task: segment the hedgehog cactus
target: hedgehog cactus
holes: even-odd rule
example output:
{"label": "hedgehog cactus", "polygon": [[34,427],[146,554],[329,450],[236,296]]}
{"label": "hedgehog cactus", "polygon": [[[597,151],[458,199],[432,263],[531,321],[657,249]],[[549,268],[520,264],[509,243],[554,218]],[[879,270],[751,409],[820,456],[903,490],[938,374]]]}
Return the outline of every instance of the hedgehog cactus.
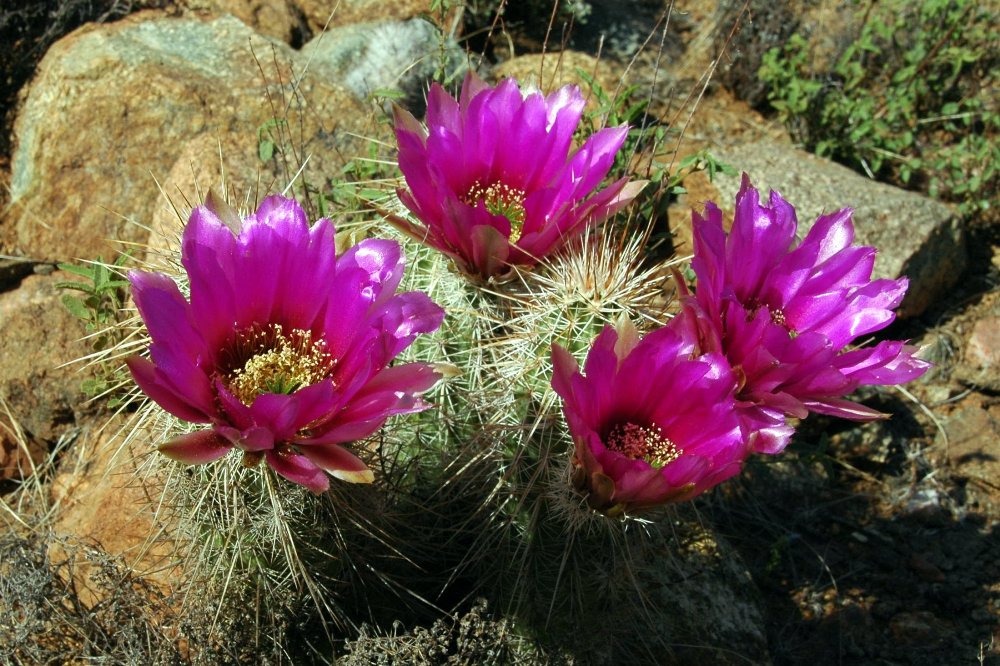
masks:
{"label": "hedgehog cactus", "polygon": [[[602,628],[601,606],[637,603],[593,571],[656,572],[665,532],[655,525],[664,505],[688,500],[737,474],[749,454],[782,449],[793,429],[787,418],[814,411],[858,417],[841,397],[858,384],[907,381],[927,368],[902,342],[883,343],[869,351],[843,349],[853,338],[885,326],[905,290],[905,281],[869,282],[872,251],[850,247],[850,220],[842,214],[823,219],[798,247],[790,250],[795,218],[779,196],[764,208],[747,182],[739,193],[734,232],[724,235],[717,207],[695,216],[697,292],[680,283],[681,317],[666,314],[673,262],[650,259],[647,234],[605,221],[636,197],[644,184],[608,173],[628,128],[603,129],[571,150],[584,99],[573,86],[544,97],[507,81],[494,88],[470,75],[456,100],[435,84],[430,93],[426,128],[404,110],[395,113],[400,167],[406,182],[381,220],[362,227],[368,238],[336,255],[330,221],[309,224],[295,201],[270,196],[257,212],[241,217],[216,198],[194,211],[183,235],[179,275],[131,272],[135,303],[148,331],[150,360],[133,354],[127,363],[137,384],[152,401],[139,408],[130,443],[152,437],[166,456],[197,466],[185,475],[168,466],[167,501],[180,506],[191,559],[216,562],[203,575],[215,582],[237,570],[263,585],[267,604],[291,589],[308,591],[319,609],[349,627],[361,620],[339,602],[354,577],[402,586],[408,574],[423,587],[399,596],[435,600],[463,578],[537,628]],[[637,640],[660,631],[671,608],[623,612],[612,628]],[[825,346],[823,368],[800,358],[806,344]],[[783,384],[763,366],[764,353],[778,358]],[[825,311],[846,303],[858,326]],[[363,618],[383,622],[365,591]],[[739,268],[746,262],[762,275],[754,284]],[[761,345],[747,349],[748,330]],[[130,354],[145,345],[129,340]],[[248,465],[233,462],[234,448]]]}

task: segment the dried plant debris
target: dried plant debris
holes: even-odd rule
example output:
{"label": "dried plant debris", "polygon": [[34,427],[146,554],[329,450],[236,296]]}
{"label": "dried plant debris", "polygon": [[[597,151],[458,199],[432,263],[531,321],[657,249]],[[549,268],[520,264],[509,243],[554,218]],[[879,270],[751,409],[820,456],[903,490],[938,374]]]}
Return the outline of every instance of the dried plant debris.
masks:
{"label": "dried plant debris", "polygon": [[436,620],[430,628],[419,627],[409,632],[380,635],[367,626],[362,628],[360,637],[346,645],[346,653],[339,662],[345,666],[380,666],[411,665],[418,666],[475,664],[479,665],[569,663],[565,660],[549,660],[538,653],[533,645],[515,632],[506,619],[494,619],[488,611],[486,600],[479,598],[467,613],[449,620]]}
{"label": "dried plant debris", "polygon": [[152,585],[135,576],[120,559],[112,557],[98,548],[51,535],[22,538],[8,533],[0,537],[0,646],[0,664],[96,663],[133,664],[169,664],[182,662],[181,653],[166,636],[169,626],[160,622],[167,608],[163,595]]}

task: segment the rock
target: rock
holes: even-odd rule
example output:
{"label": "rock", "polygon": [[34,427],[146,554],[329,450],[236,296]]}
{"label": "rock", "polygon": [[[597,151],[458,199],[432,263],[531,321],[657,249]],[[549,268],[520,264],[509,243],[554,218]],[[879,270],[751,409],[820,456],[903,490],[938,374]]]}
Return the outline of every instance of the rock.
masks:
{"label": "rock", "polygon": [[340,0],[334,3],[327,0],[294,0],[296,4],[305,17],[313,34],[318,35],[325,29],[336,28],[352,24],[385,21],[403,21],[430,12],[431,0],[395,0],[389,3],[382,0]]}
{"label": "rock", "polygon": [[422,115],[424,92],[438,69],[443,69],[447,80],[460,80],[467,67],[467,59],[464,52],[453,39],[443,37],[436,26],[421,17],[405,20],[388,20],[331,27],[304,46],[301,53],[310,60],[310,70],[326,80],[335,81],[347,88],[360,100],[365,101],[378,91],[389,89],[403,91],[404,105]]}
{"label": "rock", "polygon": [[[956,473],[967,478],[977,478],[992,485],[1000,476],[1000,410],[988,410],[977,405],[970,405],[954,412],[945,422],[944,426],[947,437],[947,448],[945,452],[948,460]],[[944,445],[945,439],[939,434],[938,446]]]}
{"label": "rock", "polygon": [[[237,137],[230,136],[216,143],[208,137],[196,137],[184,143],[177,160],[161,183],[164,194],[160,204],[153,213],[146,257],[149,268],[177,276],[180,241],[184,226],[193,208],[203,203],[210,189],[215,188],[220,192],[226,192],[232,201],[253,203],[263,198],[268,193],[258,191],[259,161]],[[272,171],[268,175],[269,180],[277,179],[277,174]],[[241,210],[246,206],[236,205],[242,214],[253,211]]]}
{"label": "rock", "polygon": [[756,107],[765,105],[767,98],[765,85],[758,75],[764,54],[773,48],[783,48],[791,36],[796,33],[806,38],[809,74],[816,80],[832,76],[831,72],[846,49],[856,38],[871,8],[832,0],[815,0],[805,3],[776,3],[765,0],[722,0],[718,5],[714,43],[716,52],[722,54],[718,75],[721,82],[741,98]]}
{"label": "rock", "polygon": [[[920,314],[948,292],[965,269],[967,261],[965,239],[959,220],[947,206],[921,195],[869,180],[842,166],[786,145],[762,142],[716,148],[712,152],[713,156],[747,174],[765,198],[769,189],[774,188],[796,208],[801,238],[818,216],[846,207],[854,208],[855,243],[877,247],[879,252],[872,278],[895,278],[905,274],[910,280],[908,294],[899,309],[900,317],[912,317]],[[717,174],[713,187],[718,196],[709,197],[731,216],[741,177]],[[677,226],[681,239],[690,246],[690,225]]]}
{"label": "rock", "polygon": [[917,483],[910,491],[904,499],[899,510],[899,516],[913,520],[929,527],[943,527],[953,516],[950,510],[950,498],[936,486],[929,483]]}
{"label": "rock", "polygon": [[233,142],[255,156],[261,141],[279,133],[285,138],[274,151],[273,164],[261,164],[264,184],[272,180],[268,172],[280,174],[279,189],[290,180],[307,154],[311,156],[305,177],[335,173],[349,157],[361,152],[355,135],[365,133],[367,116],[349,93],[332,82],[305,76],[292,91],[289,84],[306,71],[306,61],[284,44],[257,35],[235,18],[171,18],[146,11],[114,24],[84,27],[55,44],[41,63],[15,124],[17,147],[12,163],[11,206],[0,232],[0,251],[50,261],[113,255],[108,239],[139,243],[146,241],[146,225],[162,201],[155,181],[170,171],[189,141],[198,138],[207,144]]}
{"label": "rock", "polygon": [[80,339],[86,334],[84,325],[64,308],[56,283],[74,278],[61,270],[48,275],[32,275],[25,278],[18,289],[0,294],[0,382],[0,397],[28,437],[51,442],[67,431],[78,415],[87,409],[81,387],[82,381],[93,375],[79,365],[63,366],[68,362],[82,357],[92,351],[86,342]]}
{"label": "rock", "polygon": [[909,567],[924,581],[934,583],[943,583],[946,579],[944,573],[937,567],[920,554],[913,553],[908,562]]}
{"label": "rock", "polygon": [[9,415],[0,410],[0,482],[11,480],[18,480],[29,477],[36,468],[42,465],[48,452],[47,446],[38,439],[25,434]]}
{"label": "rock", "polygon": [[[641,50],[648,39],[658,48],[662,38],[665,58],[676,59],[683,49],[676,35],[676,25],[681,22],[682,13],[658,0],[633,0],[624,12],[621,0],[587,0],[583,2],[573,2],[561,3],[554,30],[563,30],[562,26],[572,24],[568,37],[568,46],[576,50],[616,58],[626,63]],[[668,35],[662,36],[664,15],[669,11]],[[535,9],[533,13],[536,17],[539,11]]]}
{"label": "rock", "polygon": [[[680,645],[675,649],[682,663],[701,663],[730,664],[745,663],[766,664],[770,662],[761,595],[740,557],[721,535],[710,531],[693,520],[686,525],[673,524],[674,535],[684,535],[678,547],[655,554],[649,563],[658,561],[660,565],[641,570],[637,586],[649,595],[649,604],[661,610],[656,614],[662,623],[660,635],[669,636]],[[735,652],[729,649],[739,645]]]}
{"label": "rock", "polygon": [[739,97],[757,108],[767,102],[765,85],[757,76],[764,54],[772,48],[783,46],[786,41],[799,28],[803,7],[793,3],[776,3],[765,0],[722,0],[718,4],[715,22],[714,48],[721,57],[717,75],[722,83]]}
{"label": "rock", "polygon": [[921,644],[934,643],[946,635],[949,629],[948,623],[938,618],[932,613],[928,611],[900,612],[892,618],[889,625],[894,638],[906,644]]}
{"label": "rock", "polygon": [[983,387],[992,391],[1000,391],[1000,317],[992,315],[976,322],[972,327],[972,332],[969,336],[969,340],[965,347],[965,361],[966,370],[963,374],[963,379],[974,385]]}
{"label": "rock", "polygon": [[311,33],[304,15],[292,0],[189,0],[187,4],[188,9],[215,15],[229,14],[237,18],[258,33],[275,39],[297,48],[301,46]]}
{"label": "rock", "polygon": [[[1000,391],[1000,314],[987,314],[974,323],[966,344],[962,360],[955,372],[955,376],[967,384],[993,391]],[[997,299],[994,309],[1000,310],[1000,299]]]}
{"label": "rock", "polygon": [[590,88],[578,71],[582,71],[593,77],[598,84],[610,95],[614,94],[621,81],[620,76],[616,69],[594,57],[577,51],[568,50],[557,54],[530,54],[512,58],[501,63],[492,70],[492,78],[498,81],[507,77],[514,77],[522,87],[530,86],[535,87],[546,93],[568,84],[577,85],[588,100],[589,110],[596,110],[599,103],[590,92]]}
{"label": "rock", "polygon": [[[132,570],[167,593],[182,580],[177,564],[175,546],[157,515],[163,481],[140,470],[141,452],[135,450],[135,445],[122,446],[122,420],[116,419],[99,429],[89,429],[74,445],[73,454],[65,458],[78,464],[64,464],[50,487],[51,502],[60,509],[52,529],[55,534],[71,542],[98,544],[102,551],[113,557],[121,557]],[[100,592],[87,586],[86,582],[92,574],[91,567],[81,558],[74,572],[83,584],[83,602],[92,604],[100,599]]]}

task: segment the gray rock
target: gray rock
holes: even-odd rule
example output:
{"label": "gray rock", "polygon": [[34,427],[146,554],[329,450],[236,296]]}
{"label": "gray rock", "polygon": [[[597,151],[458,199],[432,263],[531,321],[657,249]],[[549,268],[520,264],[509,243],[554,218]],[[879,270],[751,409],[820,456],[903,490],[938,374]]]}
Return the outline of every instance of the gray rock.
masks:
{"label": "gray rock", "polygon": [[[952,287],[966,267],[967,259],[964,233],[959,220],[948,206],[921,195],[870,180],[845,167],[788,146],[768,143],[756,143],[715,149],[713,155],[749,175],[754,185],[766,195],[767,190],[774,188],[796,208],[802,236],[819,215],[847,207],[854,208],[855,243],[877,247],[879,252],[873,278],[895,278],[905,274],[910,280],[909,291],[899,311],[901,317],[919,315]],[[720,206],[731,211],[741,177],[717,175],[715,184],[721,196]]]}
{"label": "gray rock", "polygon": [[459,78],[467,68],[465,53],[454,40],[443,36],[433,24],[421,18],[413,18],[408,20],[390,20],[354,24],[331,28],[305,45],[301,51],[310,61],[310,67],[328,80],[336,81],[348,89],[360,100],[366,100],[376,91],[389,89],[403,91],[406,105],[410,109],[422,107],[424,91],[439,69],[443,69],[448,79]]}
{"label": "gray rock", "polygon": [[[115,24],[83,27],[55,44],[42,61],[15,123],[16,148],[12,161],[11,204],[0,227],[0,253],[26,256],[36,260],[60,261],[113,255],[108,239],[144,244],[152,213],[164,203],[155,181],[168,174],[190,140],[200,137],[208,143],[228,143],[235,138],[246,154],[257,155],[259,129],[278,120],[297,152],[287,157],[276,150],[274,159],[255,163],[262,183],[276,182],[279,189],[290,179],[306,154],[310,154],[309,168],[317,173],[335,173],[346,159],[361,152],[356,135],[366,132],[366,116],[353,97],[331,80],[304,77],[292,93],[290,84],[306,69],[305,60],[285,44],[260,36],[232,16],[208,20],[171,18],[147,11]],[[257,173],[239,175],[255,182]]]}

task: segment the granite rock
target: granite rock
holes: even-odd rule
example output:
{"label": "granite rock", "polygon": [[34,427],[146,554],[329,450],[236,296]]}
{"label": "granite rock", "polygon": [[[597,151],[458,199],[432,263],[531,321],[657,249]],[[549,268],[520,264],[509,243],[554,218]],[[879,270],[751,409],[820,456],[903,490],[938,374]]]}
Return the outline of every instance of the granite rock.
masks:
{"label": "granite rock", "polygon": [[263,132],[281,133],[283,142],[260,168],[262,182],[289,181],[308,153],[310,170],[332,174],[352,155],[359,152],[357,135],[366,129],[366,117],[352,96],[334,82],[300,76],[307,70],[304,59],[283,43],[260,36],[236,18],[173,18],[144,11],[116,24],[86,26],[56,43],[42,61],[15,123],[16,150],[13,156],[10,207],[0,228],[0,252],[52,262],[112,255],[116,249],[107,242],[145,243],[150,217],[163,200],[156,182],[171,170],[192,138],[209,144],[237,142],[250,155],[255,155]]}

